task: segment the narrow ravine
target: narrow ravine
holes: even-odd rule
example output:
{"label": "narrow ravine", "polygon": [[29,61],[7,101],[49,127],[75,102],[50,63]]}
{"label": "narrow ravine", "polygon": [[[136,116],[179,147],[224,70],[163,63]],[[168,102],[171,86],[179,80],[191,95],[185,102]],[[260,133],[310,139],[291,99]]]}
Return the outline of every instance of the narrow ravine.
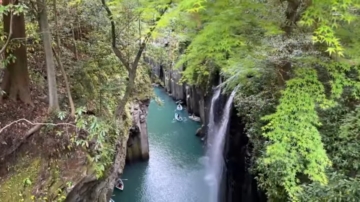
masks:
{"label": "narrow ravine", "polygon": [[[143,163],[130,164],[126,166],[123,176],[125,186],[122,192],[115,189],[113,199],[117,202],[188,202],[208,202],[208,189],[204,179],[205,173],[205,167],[199,160],[205,153],[202,142],[195,135],[196,130],[201,126],[199,124],[187,118],[185,122],[178,122],[174,121],[174,116],[176,105],[174,101],[160,88],[155,88],[156,95],[163,101],[163,105],[159,106],[153,99],[151,102],[147,119],[149,136],[150,152],[150,161]],[[181,117],[189,117],[188,113],[184,109],[181,113]]]}

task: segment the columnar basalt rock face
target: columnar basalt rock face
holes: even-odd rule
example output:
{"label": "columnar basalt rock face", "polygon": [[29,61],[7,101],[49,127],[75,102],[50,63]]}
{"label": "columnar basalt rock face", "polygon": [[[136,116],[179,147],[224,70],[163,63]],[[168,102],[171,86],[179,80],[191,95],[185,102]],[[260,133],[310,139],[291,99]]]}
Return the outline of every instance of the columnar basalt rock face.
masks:
{"label": "columnar basalt rock face", "polygon": [[133,119],[133,125],[129,132],[129,137],[127,145],[127,152],[126,159],[128,162],[132,162],[138,160],[148,160],[149,158],[149,149],[148,136],[146,119],[148,111],[149,101],[150,100],[134,103],[131,106],[131,111]]}
{"label": "columnar basalt rock face", "polygon": [[225,149],[226,169],[225,183],[226,185],[226,194],[223,196],[227,198],[223,201],[256,202],[265,202],[266,198],[263,192],[257,187],[257,183],[253,175],[249,172],[250,165],[250,161],[252,153],[252,146],[247,136],[244,128],[244,124],[241,118],[237,116],[237,111],[234,107],[232,114],[226,141]]}
{"label": "columnar basalt rock face", "polygon": [[181,77],[181,73],[177,70],[167,70],[162,66],[158,64],[153,64],[152,72],[156,78],[160,79],[163,83],[163,86],[172,98],[176,100],[181,100],[186,105],[188,112],[195,115],[200,117],[202,122],[206,121],[205,120],[205,106],[206,108],[204,92],[201,91],[193,86],[186,84],[180,82]]}

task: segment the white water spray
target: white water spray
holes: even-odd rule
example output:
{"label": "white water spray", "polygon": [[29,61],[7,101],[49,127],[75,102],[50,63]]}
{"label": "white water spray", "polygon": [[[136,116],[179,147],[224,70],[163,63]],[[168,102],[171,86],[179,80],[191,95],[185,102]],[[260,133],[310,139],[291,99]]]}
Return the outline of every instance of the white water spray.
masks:
{"label": "white water spray", "polygon": [[210,187],[210,195],[209,202],[218,202],[219,200],[220,183],[221,183],[224,165],[223,153],[226,134],[228,124],[230,117],[230,113],[232,108],[232,104],[236,91],[236,89],[233,91],[228,99],[224,108],[221,123],[220,125],[216,124],[214,120],[214,105],[215,101],[219,98],[220,92],[220,88],[216,90],[212,99],[210,110],[208,130],[207,152],[208,160],[205,179]]}
{"label": "white water spray", "polygon": [[208,130],[208,134],[211,134],[211,135],[208,135],[208,142],[212,142],[213,134],[212,136],[212,131],[215,128],[214,115],[215,114],[214,111],[216,101],[219,99],[221,91],[221,88],[217,87],[219,88],[216,88],[213,96],[211,102],[209,117]]}

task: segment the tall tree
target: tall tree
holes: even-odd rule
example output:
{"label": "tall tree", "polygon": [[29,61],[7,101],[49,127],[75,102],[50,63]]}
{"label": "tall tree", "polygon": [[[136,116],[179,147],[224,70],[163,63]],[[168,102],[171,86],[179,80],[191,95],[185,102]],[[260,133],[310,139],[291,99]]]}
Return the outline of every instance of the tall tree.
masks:
{"label": "tall tree", "polygon": [[[26,46],[24,43],[24,39],[26,38],[25,27],[25,19],[23,13],[19,13],[15,15],[10,11],[10,14],[4,15],[3,19],[4,25],[4,32],[9,34],[11,26],[12,30],[12,35],[10,36],[12,39],[12,43],[10,44],[9,51],[5,51],[5,57],[7,62],[3,81],[1,85],[1,89],[5,92],[7,96],[13,100],[15,100],[19,97],[21,101],[27,104],[32,104],[30,93],[30,81],[28,69],[27,64],[27,57]],[[19,0],[3,0],[2,3],[5,6],[10,4],[19,5]],[[12,60],[11,57],[15,57],[15,60]],[[12,44],[17,43],[16,46]],[[13,15],[13,17],[10,16]]]}
{"label": "tall tree", "polygon": [[49,111],[54,111],[59,109],[58,96],[57,90],[56,75],[53,52],[52,51],[52,41],[51,34],[48,22],[47,9],[46,3],[45,0],[37,0],[38,12],[38,18],[40,30],[42,37],[44,47],[45,55],[47,70],[48,90],[49,104]]}

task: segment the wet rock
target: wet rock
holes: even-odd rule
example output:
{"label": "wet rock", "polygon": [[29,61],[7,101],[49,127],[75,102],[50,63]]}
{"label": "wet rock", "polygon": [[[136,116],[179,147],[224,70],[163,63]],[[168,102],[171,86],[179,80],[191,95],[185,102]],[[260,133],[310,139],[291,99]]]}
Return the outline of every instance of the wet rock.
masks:
{"label": "wet rock", "polygon": [[145,123],[146,119],[146,116],[142,114],[140,117],[140,123]]}
{"label": "wet rock", "polygon": [[203,138],[205,135],[205,133],[204,128],[205,128],[203,124],[198,130],[197,128],[196,135],[196,136],[201,137]]}

